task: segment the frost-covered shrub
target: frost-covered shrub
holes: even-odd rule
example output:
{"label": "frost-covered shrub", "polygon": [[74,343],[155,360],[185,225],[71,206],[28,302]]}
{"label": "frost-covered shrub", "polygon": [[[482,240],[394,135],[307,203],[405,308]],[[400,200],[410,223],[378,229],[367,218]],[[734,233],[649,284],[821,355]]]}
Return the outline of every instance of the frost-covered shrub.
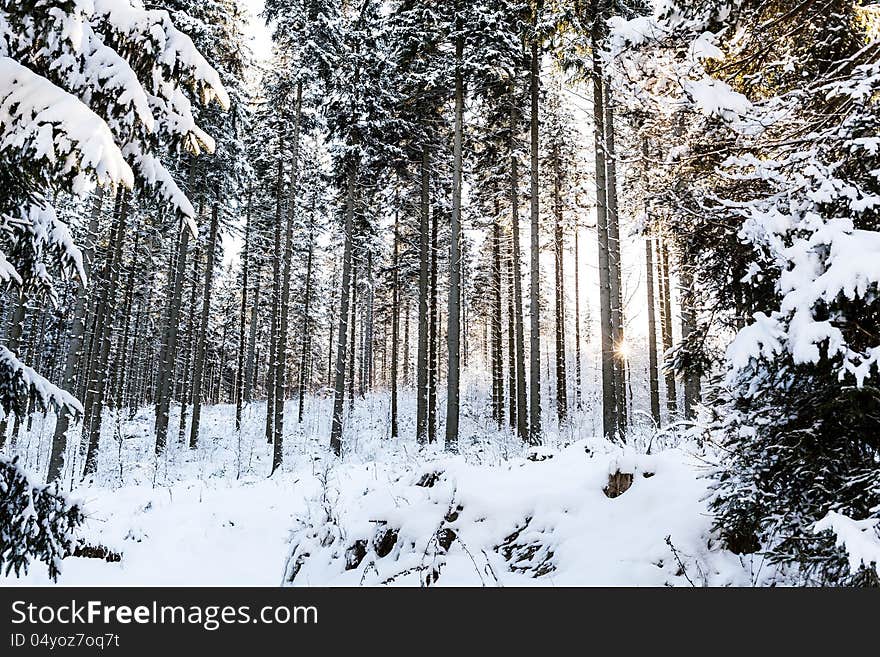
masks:
{"label": "frost-covered shrub", "polygon": [[[471,465],[465,458],[441,456],[393,479],[377,478],[362,483],[345,472],[331,475],[332,487],[324,475],[320,491],[309,503],[308,511],[296,520],[290,535],[290,549],[284,572],[283,585],[405,586],[470,585],[489,586],[528,585],[539,583],[688,585],[665,540],[668,536],[694,568],[706,558],[708,521],[702,512],[706,483],[685,466],[675,450],[651,456],[613,448],[587,452],[582,440],[541,461],[514,459],[501,466]],[[715,581],[729,582],[740,575],[721,561],[700,570]],[[606,490],[613,479],[629,483],[625,491],[619,486],[612,498]]]}
{"label": "frost-covered shrub", "polygon": [[76,532],[84,519],[82,508],[78,504],[67,499],[56,484],[48,485],[35,485],[17,463],[17,459],[9,460],[0,455],[0,568],[6,576],[13,571],[19,576],[26,571],[33,560],[38,560],[47,564],[49,577],[57,581],[61,560],[73,553],[76,543]]}

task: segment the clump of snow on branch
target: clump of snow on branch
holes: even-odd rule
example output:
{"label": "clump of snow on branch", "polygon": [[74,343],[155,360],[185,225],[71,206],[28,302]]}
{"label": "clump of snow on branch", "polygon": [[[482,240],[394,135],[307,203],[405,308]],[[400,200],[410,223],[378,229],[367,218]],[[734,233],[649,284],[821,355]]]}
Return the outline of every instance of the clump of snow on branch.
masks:
{"label": "clump of snow on branch", "polygon": [[880,576],[880,524],[873,518],[857,521],[835,511],[829,511],[827,515],[815,524],[813,529],[816,534],[830,530],[835,536],[837,546],[843,548],[846,552],[849,562],[851,573],[856,574],[861,568],[873,568]]}
{"label": "clump of snow on branch", "polygon": [[106,123],[94,112],[72,95],[8,57],[1,57],[0,62],[0,149],[14,149],[27,158],[46,161],[49,165],[61,167],[60,174],[66,175],[75,168],[83,168],[94,171],[99,184],[120,183],[131,186],[134,181],[132,170],[124,159]]}
{"label": "clump of snow on branch", "polygon": [[21,414],[22,409],[18,407],[29,394],[43,407],[50,407],[54,410],[66,409],[75,414],[81,414],[83,410],[82,405],[73,395],[53,384],[39,374],[33,369],[24,364],[6,346],[0,345],[0,419],[4,418],[8,409],[16,407]]}

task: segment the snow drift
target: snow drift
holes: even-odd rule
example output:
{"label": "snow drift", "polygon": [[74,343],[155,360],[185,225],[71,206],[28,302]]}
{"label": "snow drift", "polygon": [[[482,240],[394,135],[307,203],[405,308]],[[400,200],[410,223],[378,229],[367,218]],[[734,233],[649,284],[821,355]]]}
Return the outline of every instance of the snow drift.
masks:
{"label": "snow drift", "polygon": [[335,488],[329,476],[291,533],[291,550],[283,578],[287,585],[582,585],[679,585],[728,584],[740,569],[734,556],[711,550],[710,520],[701,501],[707,485],[682,451],[673,450],[656,455],[643,455],[611,448],[605,453],[591,452],[583,440],[551,456],[525,458],[498,468],[469,464],[462,457],[440,458],[390,482],[375,483],[365,489]]}

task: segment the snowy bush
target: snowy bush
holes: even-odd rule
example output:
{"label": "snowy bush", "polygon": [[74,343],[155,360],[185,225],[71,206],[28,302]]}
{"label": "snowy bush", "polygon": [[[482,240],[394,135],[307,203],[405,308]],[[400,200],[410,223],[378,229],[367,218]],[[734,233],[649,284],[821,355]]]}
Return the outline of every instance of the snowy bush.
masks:
{"label": "snowy bush", "polygon": [[14,571],[17,576],[27,572],[30,562],[35,559],[44,562],[48,567],[49,577],[55,581],[60,573],[62,559],[73,554],[76,542],[76,532],[84,520],[82,508],[76,503],[69,501],[56,485],[35,485],[17,463],[17,459],[10,460],[0,455],[0,568],[6,575]]}
{"label": "snowy bush", "polygon": [[680,452],[651,456],[616,450],[599,454],[587,453],[581,441],[543,461],[514,460],[497,467],[469,464],[462,458],[439,458],[393,480],[362,488],[350,485],[342,476],[328,473],[320,490],[291,532],[291,547],[284,574],[285,585],[467,585],[488,586],[525,585],[539,581],[573,584],[688,584],[665,538],[670,536],[696,581],[728,582],[735,575],[722,564],[707,568],[706,534],[708,527],[695,505],[706,486],[682,465]]}

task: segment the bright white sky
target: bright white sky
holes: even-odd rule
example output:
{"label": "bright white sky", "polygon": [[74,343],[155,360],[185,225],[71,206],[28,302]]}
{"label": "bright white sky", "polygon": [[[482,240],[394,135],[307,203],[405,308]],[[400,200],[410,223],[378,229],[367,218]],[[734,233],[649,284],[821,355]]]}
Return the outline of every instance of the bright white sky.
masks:
{"label": "bright white sky", "polygon": [[259,15],[264,6],[264,0],[241,0],[252,16],[247,30],[247,34],[251,37],[251,46],[255,55],[258,60],[267,60],[271,51],[271,37],[268,30]]}

